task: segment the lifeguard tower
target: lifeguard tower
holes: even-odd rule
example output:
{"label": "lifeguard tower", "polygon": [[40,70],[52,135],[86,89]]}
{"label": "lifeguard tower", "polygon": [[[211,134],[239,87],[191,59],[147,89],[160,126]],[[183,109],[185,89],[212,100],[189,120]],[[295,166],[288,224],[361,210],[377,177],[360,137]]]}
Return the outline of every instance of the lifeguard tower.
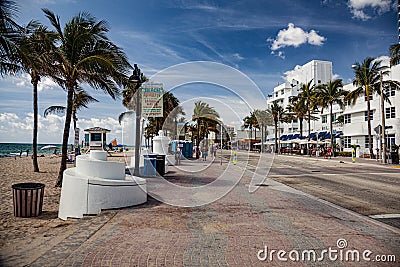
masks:
{"label": "lifeguard tower", "polygon": [[104,128],[98,127],[92,127],[94,128],[85,129],[84,132],[85,132],[84,147],[90,150],[106,150],[106,134],[111,131],[109,130]]}

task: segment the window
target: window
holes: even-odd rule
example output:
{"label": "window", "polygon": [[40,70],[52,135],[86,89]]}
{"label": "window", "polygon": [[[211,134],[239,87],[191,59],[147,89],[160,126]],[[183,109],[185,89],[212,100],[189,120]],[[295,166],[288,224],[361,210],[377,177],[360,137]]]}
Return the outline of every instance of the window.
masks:
{"label": "window", "polygon": [[346,124],[351,123],[351,114],[344,114],[344,123]]}
{"label": "window", "polygon": [[318,80],[318,84],[321,84],[321,80]]}
{"label": "window", "polygon": [[284,95],[284,90],[281,90],[281,95]]}
{"label": "window", "polygon": [[387,97],[391,96],[395,96],[395,88],[391,87],[385,89],[385,94]]}
{"label": "window", "polygon": [[387,135],[386,143],[386,147],[388,150],[389,152],[391,147],[394,143],[395,145],[395,135],[393,134],[389,134],[391,135]]}
{"label": "window", "polygon": [[327,115],[323,115],[322,118],[322,123],[327,123]]}
{"label": "window", "polygon": [[91,141],[101,141],[101,133],[92,133],[91,136]]}
{"label": "window", "polygon": [[332,122],[336,121],[337,116],[336,115],[338,114],[334,113],[332,115]]}
{"label": "window", "polygon": [[[365,148],[370,148],[369,144],[369,140],[368,136],[369,135],[365,136],[364,145],[365,143]],[[372,137],[371,138],[372,140]]]}
{"label": "window", "polygon": [[395,107],[388,107],[390,108],[386,108],[386,119],[395,118]]}
{"label": "window", "polygon": [[275,95],[275,97],[278,97],[278,92],[276,92]]}
{"label": "window", "polygon": [[[364,112],[365,120],[366,121],[368,121],[368,111],[366,111]],[[374,113],[372,109],[370,112],[370,120],[373,120],[373,115]]]}
{"label": "window", "polygon": [[350,148],[351,146],[351,137],[349,136],[345,136],[347,137],[343,137],[343,144],[344,148]]}

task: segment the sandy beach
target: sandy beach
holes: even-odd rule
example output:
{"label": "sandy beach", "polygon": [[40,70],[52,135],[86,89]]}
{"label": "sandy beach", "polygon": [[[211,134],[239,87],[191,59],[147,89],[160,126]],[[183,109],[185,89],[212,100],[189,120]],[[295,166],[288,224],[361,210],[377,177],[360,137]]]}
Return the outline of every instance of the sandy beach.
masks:
{"label": "sandy beach", "polygon": [[[56,188],[55,185],[60,165],[60,157],[52,155],[47,155],[43,157],[38,157],[40,172],[38,173],[33,172],[33,166],[31,157],[21,157],[0,158],[0,208],[0,251],[3,247],[11,245],[14,241],[22,239],[33,239],[37,236],[41,236],[45,233],[52,229],[61,229],[75,222],[73,218],[65,221],[58,218],[58,211],[61,188]],[[35,182],[45,184],[45,190],[43,208],[43,212],[39,217],[25,218],[14,217],[13,211],[12,186],[14,183]],[[116,153],[107,160],[118,161],[125,161],[124,153]],[[67,167],[74,167],[71,163]],[[127,156],[130,156],[128,151]],[[127,157],[128,161],[131,158]]]}

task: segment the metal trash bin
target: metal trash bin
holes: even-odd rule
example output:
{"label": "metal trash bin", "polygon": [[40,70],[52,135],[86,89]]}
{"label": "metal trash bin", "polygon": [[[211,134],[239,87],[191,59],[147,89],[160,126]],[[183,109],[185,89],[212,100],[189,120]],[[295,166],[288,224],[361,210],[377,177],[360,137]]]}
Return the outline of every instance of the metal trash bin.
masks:
{"label": "metal trash bin", "polygon": [[13,193],[13,198],[14,216],[19,217],[34,217],[39,216],[42,212],[44,191],[45,185],[41,183],[20,183],[12,185]]}
{"label": "metal trash bin", "polygon": [[164,176],[165,174],[165,160],[166,156],[164,155],[157,155],[156,160],[156,169],[159,175]]}

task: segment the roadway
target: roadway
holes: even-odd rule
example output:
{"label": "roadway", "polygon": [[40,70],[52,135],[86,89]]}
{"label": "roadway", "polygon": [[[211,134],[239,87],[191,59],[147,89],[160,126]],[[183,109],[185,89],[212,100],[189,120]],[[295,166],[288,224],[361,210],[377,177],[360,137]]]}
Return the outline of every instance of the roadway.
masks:
{"label": "roadway", "polygon": [[[384,166],[372,160],[353,163],[349,159],[339,158],[326,159],[284,155],[275,155],[268,177],[269,178],[287,185],[301,191],[364,215],[369,216],[396,227],[400,229],[400,168],[394,168],[399,166],[388,165]],[[258,161],[259,154],[250,152],[248,158],[245,152],[239,152],[239,161],[246,162],[248,171],[254,171]],[[228,158],[227,153],[224,157]]]}

